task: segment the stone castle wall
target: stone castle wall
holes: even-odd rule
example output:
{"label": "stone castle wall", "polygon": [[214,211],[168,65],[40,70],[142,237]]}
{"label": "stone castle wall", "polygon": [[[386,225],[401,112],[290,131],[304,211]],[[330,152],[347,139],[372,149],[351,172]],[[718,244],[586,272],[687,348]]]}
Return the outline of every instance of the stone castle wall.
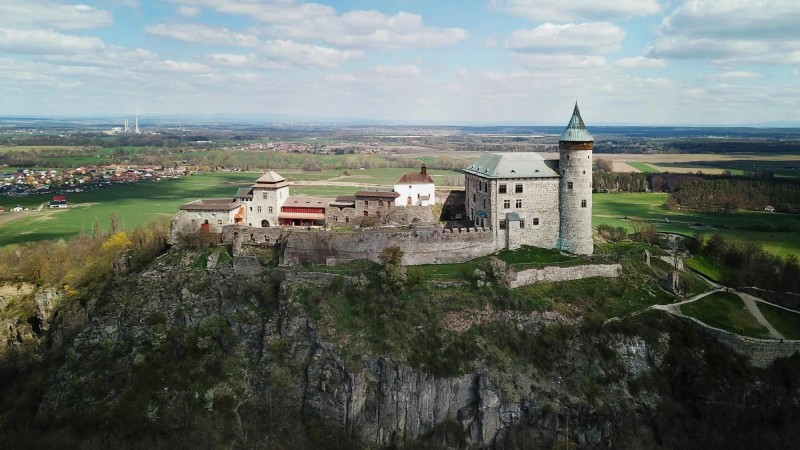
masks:
{"label": "stone castle wall", "polygon": [[622,268],[620,264],[611,264],[607,265],[585,265],[569,267],[545,267],[541,269],[531,269],[519,271],[509,271],[506,283],[510,288],[514,288],[535,283],[552,282],[575,280],[593,277],[600,277],[615,278],[622,275]]}
{"label": "stone castle wall", "polygon": [[468,261],[494,252],[494,244],[492,234],[487,230],[472,228],[446,230],[437,228],[422,228],[411,230],[362,230],[350,232],[328,232],[321,230],[310,230],[282,228],[253,228],[237,226],[224,227],[223,234],[224,243],[237,241],[246,245],[280,245],[284,246],[283,265],[311,264],[341,264],[357,259],[366,259],[378,262],[378,256],[388,246],[398,246],[404,253],[403,263],[409,265],[456,263]]}
{"label": "stone castle wall", "polygon": [[765,368],[772,364],[776,359],[789,357],[800,351],[800,340],[786,340],[782,341],[765,339],[757,339],[740,336],[726,331],[711,327],[693,318],[685,316],[676,316],[693,323],[697,325],[699,330],[704,333],[713,337],[730,348],[736,353],[748,359],[751,365],[756,367]]}

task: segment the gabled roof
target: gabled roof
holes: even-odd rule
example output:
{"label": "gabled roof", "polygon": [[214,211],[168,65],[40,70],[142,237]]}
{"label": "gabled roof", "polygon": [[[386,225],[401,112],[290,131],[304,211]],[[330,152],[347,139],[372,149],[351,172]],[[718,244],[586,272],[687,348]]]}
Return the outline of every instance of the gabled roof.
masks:
{"label": "gabled roof", "polygon": [[558,170],[559,160],[545,160],[539,153],[521,152],[513,153],[483,153],[476,162],[464,169],[464,172],[476,175],[485,178],[545,178],[560,177]]}
{"label": "gabled roof", "polygon": [[252,187],[244,187],[238,189],[236,194],[236,198],[244,198],[248,197],[252,198]]}
{"label": "gabled roof", "polygon": [[331,198],[320,197],[306,196],[294,196],[290,195],[286,200],[283,205],[285,207],[300,207],[323,208],[327,206],[331,202]]}
{"label": "gabled roof", "polygon": [[595,142],[593,137],[586,128],[581,116],[580,113],[577,102],[576,102],[573,113],[569,123],[564,131],[559,138],[559,142]]}
{"label": "gabled roof", "polygon": [[188,211],[206,211],[229,212],[241,206],[243,203],[224,198],[226,199],[199,199],[183,205],[178,209]]}
{"label": "gabled roof", "polygon": [[402,175],[400,179],[395,182],[395,185],[403,185],[426,184],[434,184],[434,182],[430,176],[426,173],[416,172],[410,172]]}

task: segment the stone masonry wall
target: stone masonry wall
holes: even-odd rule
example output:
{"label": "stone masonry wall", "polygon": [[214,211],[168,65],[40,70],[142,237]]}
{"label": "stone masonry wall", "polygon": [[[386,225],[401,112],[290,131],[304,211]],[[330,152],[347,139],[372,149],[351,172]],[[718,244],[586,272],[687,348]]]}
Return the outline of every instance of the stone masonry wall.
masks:
{"label": "stone masonry wall", "polygon": [[[592,150],[560,150],[560,161],[559,166],[561,171],[560,202],[560,239],[561,249],[577,254],[592,254],[593,250],[591,217],[592,213]],[[586,201],[586,207],[582,206],[582,201]]]}
{"label": "stone masonry wall", "polygon": [[398,246],[404,253],[403,264],[411,265],[464,262],[494,252],[494,244],[491,233],[487,230],[472,228],[453,229],[423,228],[412,230],[401,230],[369,229],[350,232],[334,232],[276,227],[264,228],[256,228],[237,226],[230,226],[223,229],[223,242],[231,243],[236,240],[246,245],[273,245],[280,244],[284,246],[283,265],[295,265],[303,263],[320,264],[341,264],[357,259],[366,259],[378,262],[378,257],[385,247]]}
{"label": "stone masonry wall", "polygon": [[800,351],[800,340],[787,340],[783,341],[749,338],[741,336],[722,330],[711,327],[693,318],[685,316],[675,316],[693,323],[697,326],[700,331],[715,338],[738,354],[746,358],[754,367],[765,368],[772,364],[776,359],[788,357]]}
{"label": "stone masonry wall", "polygon": [[622,268],[620,264],[611,264],[609,265],[587,265],[568,267],[545,267],[541,269],[531,269],[515,272],[512,270],[508,272],[507,287],[514,288],[535,283],[565,281],[581,279],[593,277],[602,277],[615,278],[622,275]]}

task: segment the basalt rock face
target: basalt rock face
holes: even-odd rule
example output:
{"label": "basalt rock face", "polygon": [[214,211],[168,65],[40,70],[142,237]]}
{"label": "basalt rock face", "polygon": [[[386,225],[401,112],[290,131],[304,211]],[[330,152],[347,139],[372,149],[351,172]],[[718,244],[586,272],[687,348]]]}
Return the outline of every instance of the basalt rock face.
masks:
{"label": "basalt rock face", "polygon": [[[222,350],[241,366],[243,375],[226,379],[208,391],[227,392],[239,402],[280,393],[286,409],[353,436],[366,445],[393,446],[426,436],[444,426],[454,426],[463,432],[461,441],[444,443],[449,448],[483,447],[522,448],[568,442],[584,447],[642,448],[657,445],[650,422],[661,401],[658,392],[646,387],[634,394],[627,388],[629,382],[660,369],[670,348],[670,336],[663,334],[655,340],[609,332],[585,337],[572,334],[562,343],[566,349],[550,371],[536,376],[524,373],[500,373],[478,362],[475,370],[456,376],[432,376],[391,355],[363,355],[355,359],[342,357],[342,344],[326,338],[320,324],[298,299],[297,288],[305,283],[325,287],[336,278],[326,274],[296,275],[276,269],[256,272],[235,268],[254,265],[220,260],[213,264],[193,264],[187,259],[177,261],[169,254],[148,270],[119,279],[98,301],[88,323],[75,338],[39,407],[40,419],[64,417],[90,408],[118,406],[126,386],[136,382],[136,373],[144,373],[153,353],[170,341],[170,328],[203,328],[209,317],[222,317],[234,336]],[[598,386],[576,384],[576,380],[608,380],[601,401],[587,401],[585,391]],[[587,358],[587,348],[599,345],[608,350],[607,365]],[[531,317],[503,325],[539,331],[544,325]],[[132,369],[122,380],[109,379],[108,363]],[[166,403],[177,397],[173,387],[164,387],[159,397]],[[152,411],[152,420],[169,420]],[[280,385],[281,373],[287,381]]]}

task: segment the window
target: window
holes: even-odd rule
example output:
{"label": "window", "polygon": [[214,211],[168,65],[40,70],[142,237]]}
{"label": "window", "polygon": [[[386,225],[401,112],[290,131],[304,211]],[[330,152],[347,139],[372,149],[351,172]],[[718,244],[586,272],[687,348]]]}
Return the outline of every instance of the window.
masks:
{"label": "window", "polygon": [[539,218],[534,218],[533,221],[533,225],[538,226],[539,224]]}
{"label": "window", "polygon": [[262,194],[262,198],[264,199],[268,199],[268,193],[267,191],[263,191]]}
{"label": "window", "polygon": [[218,220],[218,224],[221,225],[223,224],[223,221],[222,220]]}
{"label": "window", "polygon": [[253,210],[252,206],[248,208],[250,209],[249,210],[252,212]]}
{"label": "window", "polygon": [[581,202],[581,206],[582,208],[586,208],[587,206],[587,201],[586,199],[582,199]]}
{"label": "window", "polygon": [[383,204],[383,200],[378,200],[378,206],[381,206],[382,208]]}
{"label": "window", "polygon": [[507,185],[505,184],[500,184],[498,190],[499,193],[503,194],[507,192]]}
{"label": "window", "polygon": [[260,213],[262,212],[262,208],[261,206],[257,206],[257,212]]}
{"label": "window", "polygon": [[268,208],[268,213],[272,214],[273,212],[273,208],[274,207],[270,206]]}
{"label": "window", "polygon": [[484,199],[483,202],[483,208],[486,209],[486,199]]}
{"label": "window", "polygon": [[515,206],[517,208],[522,208],[522,199],[516,199]]}
{"label": "window", "polygon": [[520,219],[520,226],[519,224],[520,229],[524,229],[525,227],[525,221],[524,219]]}
{"label": "window", "polygon": [[499,222],[499,229],[504,230],[506,229],[506,221],[505,219],[501,219]]}
{"label": "window", "polygon": [[363,216],[367,217],[369,215],[368,211],[364,210],[366,211],[363,211]]}
{"label": "window", "polygon": [[365,200],[364,202],[364,206],[367,207],[368,207],[369,203],[368,200]]}
{"label": "window", "polygon": [[503,205],[504,209],[509,209],[510,207],[510,200],[507,199],[503,201]]}
{"label": "window", "polygon": [[515,193],[523,193],[523,185],[521,184],[516,184],[515,187]]}
{"label": "window", "polygon": [[339,220],[338,216],[335,215],[334,218],[334,222],[339,222]]}
{"label": "window", "polygon": [[568,182],[567,184],[567,188],[570,190],[574,189],[573,188],[573,182]]}
{"label": "window", "polygon": [[473,193],[473,202],[477,201],[476,200],[476,195],[477,194]]}

